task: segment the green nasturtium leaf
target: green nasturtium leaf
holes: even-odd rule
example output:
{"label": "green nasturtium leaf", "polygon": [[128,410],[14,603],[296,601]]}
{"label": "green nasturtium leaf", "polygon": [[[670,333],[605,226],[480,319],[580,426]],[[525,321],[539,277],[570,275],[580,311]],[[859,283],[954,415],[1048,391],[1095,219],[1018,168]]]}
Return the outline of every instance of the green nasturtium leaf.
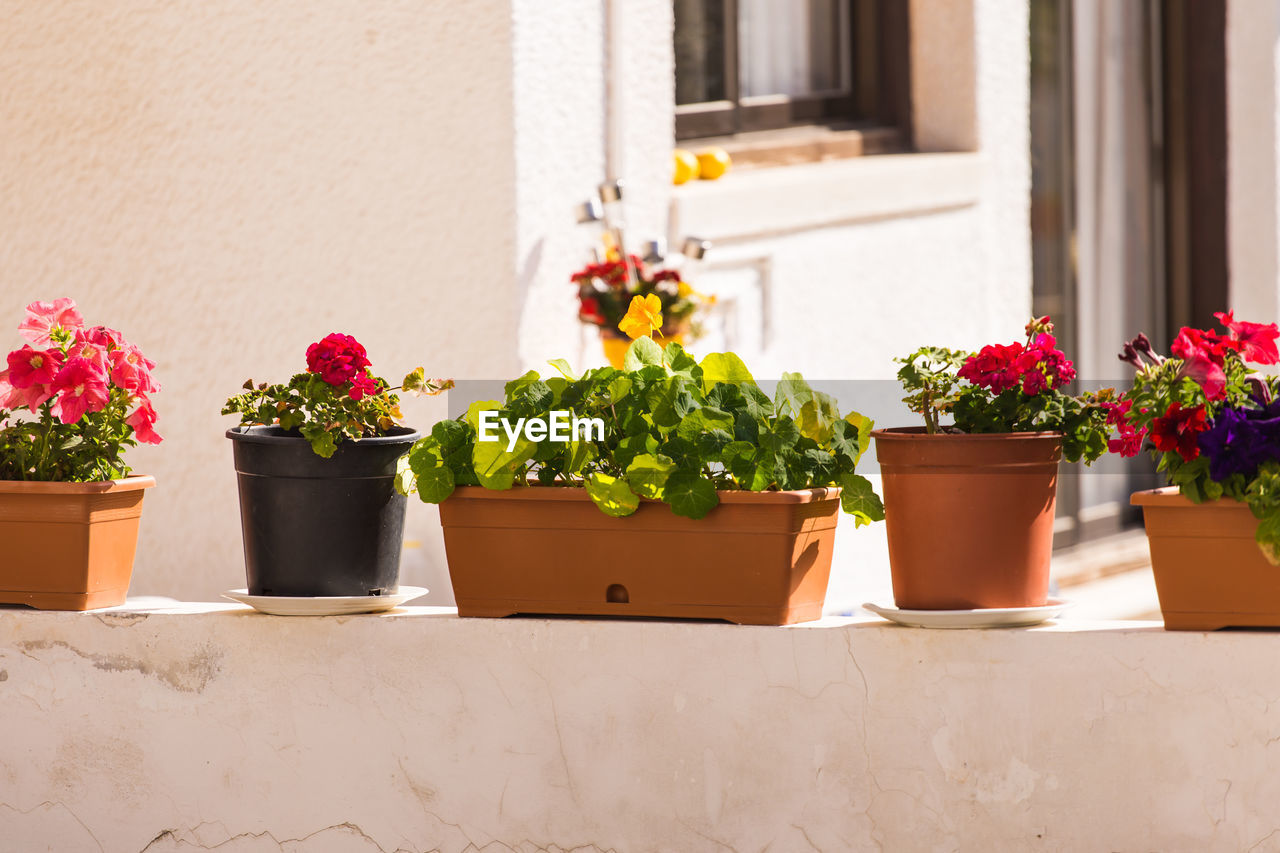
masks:
{"label": "green nasturtium leaf", "polygon": [[1261,551],[1269,563],[1274,566],[1280,566],[1280,514],[1272,514],[1260,521],[1256,529],[1255,538]]}
{"label": "green nasturtium leaf", "polygon": [[615,517],[625,517],[635,512],[639,505],[639,498],[631,489],[625,480],[598,472],[592,474],[586,481],[585,487],[593,502],[606,514]]}
{"label": "green nasturtium leaf", "polygon": [[717,505],[719,501],[714,485],[695,471],[677,470],[668,477],[665,484],[665,499],[675,514],[693,519],[701,519]]}
{"label": "green nasturtium leaf", "polygon": [[739,385],[754,385],[754,379],[744,362],[735,353],[711,353],[703,358],[700,364],[702,371],[702,381],[704,392],[709,392],[716,383],[725,383]]}
{"label": "green nasturtium leaf", "polygon": [[680,344],[673,342],[668,342],[663,349],[663,363],[674,373],[678,373],[700,381],[701,370],[695,358],[685,351]]}
{"label": "green nasturtium leaf", "polygon": [[517,471],[528,461],[532,459],[537,449],[537,443],[529,440],[521,434],[511,451],[505,450],[509,440],[504,431],[498,441],[477,441],[472,452],[472,460],[477,478],[484,487],[496,490],[505,490],[512,487]]}
{"label": "green nasturtium leaf", "polygon": [[695,440],[701,433],[717,430],[731,432],[734,427],[734,418],[726,412],[709,406],[705,406],[692,411],[681,420],[677,427],[677,433],[680,437],[690,440]]}
{"label": "green nasturtium leaf", "polygon": [[409,463],[408,455],[407,454],[398,458],[394,483],[395,487],[400,494],[405,495],[409,495],[414,491],[415,485],[415,478]]}
{"label": "green nasturtium leaf", "polygon": [[642,337],[634,340],[628,349],[624,359],[624,368],[628,371],[635,371],[646,365],[651,365],[663,367],[663,350],[651,337]]}
{"label": "green nasturtium leaf", "polygon": [[842,509],[854,517],[855,527],[860,527],[866,524],[884,520],[884,508],[880,498],[876,494],[871,484],[866,478],[856,474],[849,473],[840,475],[838,482],[842,489],[841,498]]}
{"label": "green nasturtium leaf", "polygon": [[[479,421],[481,412],[490,410],[500,411],[504,405],[501,401],[493,400],[486,400],[484,401],[475,401],[469,405],[464,418],[465,422],[471,429],[473,433],[479,435]],[[496,431],[501,435],[501,429],[499,426]],[[490,434],[494,431],[491,429]]]}
{"label": "green nasturtium leaf", "polygon": [[802,404],[797,421],[802,434],[820,443],[824,443],[831,439],[833,424],[842,420],[839,411],[838,404],[833,397],[823,392],[814,391],[811,398]]}
{"label": "green nasturtium leaf", "polygon": [[649,389],[647,400],[651,410],[654,424],[662,428],[668,429],[677,425],[682,419],[696,408],[697,402],[692,393],[696,386],[687,377],[673,376]]}
{"label": "green nasturtium leaf", "polygon": [[630,392],[633,384],[631,379],[625,375],[619,375],[612,378],[607,385],[607,389],[610,400],[613,404],[619,402],[626,398]]}
{"label": "green nasturtium leaf", "polygon": [[579,377],[573,371],[567,360],[560,358],[548,360],[548,364],[554,368],[566,379],[572,382],[577,381]]}
{"label": "green nasturtium leaf", "polygon": [[[403,464],[407,459],[407,465],[414,479],[414,483],[419,496],[424,502],[439,503],[451,495],[455,487],[455,479],[452,470],[445,463],[438,443],[433,436],[419,440],[401,460]],[[398,466],[398,477],[401,472]]]}
{"label": "green nasturtium leaf", "polygon": [[664,496],[664,486],[671,473],[676,470],[676,466],[670,458],[661,454],[654,455],[646,453],[636,456],[627,468],[626,480],[634,491],[643,497],[661,500]]}
{"label": "green nasturtium leaf", "polygon": [[565,457],[565,465],[564,472],[568,474],[578,474],[589,463],[597,457],[596,447],[590,442],[576,440],[570,442]]}

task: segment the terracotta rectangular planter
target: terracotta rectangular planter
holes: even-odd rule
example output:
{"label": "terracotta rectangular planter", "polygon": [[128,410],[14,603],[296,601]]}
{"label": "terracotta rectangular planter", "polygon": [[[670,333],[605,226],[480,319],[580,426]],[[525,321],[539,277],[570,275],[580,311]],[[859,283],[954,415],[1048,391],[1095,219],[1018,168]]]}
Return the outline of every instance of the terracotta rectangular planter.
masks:
{"label": "terracotta rectangular planter", "polygon": [[22,604],[49,610],[86,610],[123,604],[129,587],[145,488],[155,485],[153,477],[139,476],[114,481],[82,483],[0,481],[0,539],[4,544],[4,555],[0,562],[0,604]]}
{"label": "terracotta rectangular planter", "polygon": [[1142,506],[1157,589],[1166,629],[1176,630],[1211,630],[1234,626],[1280,627],[1280,568],[1269,564],[1259,550],[1254,539],[1257,521],[1245,504],[1228,499],[1196,505],[1172,487],[1134,493],[1130,502]]}
{"label": "terracotta rectangular planter", "polygon": [[700,521],[677,516],[662,502],[645,500],[632,516],[617,519],[601,513],[582,488],[533,486],[502,491],[462,486],[439,506],[451,579],[460,616],[499,617],[516,613],[721,619],[742,624],[785,624],[820,619],[827,587],[839,507],[838,488],[824,488],[787,492],[719,491],[721,504]]}

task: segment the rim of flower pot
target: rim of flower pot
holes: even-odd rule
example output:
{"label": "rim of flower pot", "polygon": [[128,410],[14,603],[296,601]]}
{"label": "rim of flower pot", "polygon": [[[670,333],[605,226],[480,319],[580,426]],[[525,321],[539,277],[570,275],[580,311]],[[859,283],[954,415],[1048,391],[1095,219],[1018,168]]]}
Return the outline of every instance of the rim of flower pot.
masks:
{"label": "rim of flower pot", "polygon": [[[527,486],[503,490],[488,489],[481,486],[457,486],[452,494],[462,497],[486,499],[546,500],[569,501],[591,500],[584,486],[547,485],[532,483]],[[838,485],[795,490],[780,491],[716,490],[721,503],[784,503],[803,504],[838,498],[842,490]],[[664,502],[641,497],[641,503],[659,504]]]}
{"label": "rim of flower pot", "polygon": [[[286,445],[306,441],[299,433],[286,431],[278,426],[268,426],[257,425],[232,427],[225,432],[226,437],[234,441],[257,444],[278,445]],[[416,442],[422,435],[412,427],[395,426],[385,435],[349,440],[364,445],[387,445]]]}
{"label": "rim of flower pot", "polygon": [[960,441],[987,442],[1038,439],[1063,439],[1064,433],[1056,431],[1012,432],[976,434],[947,432],[927,433],[923,426],[874,429],[871,433],[872,438],[905,439],[921,439],[931,441]]}
{"label": "rim of flower pot", "polygon": [[117,480],[81,482],[57,481],[30,481],[0,480],[0,492],[9,493],[52,494],[98,494],[96,493],[131,491],[149,488],[157,483],[152,475],[131,475]]}

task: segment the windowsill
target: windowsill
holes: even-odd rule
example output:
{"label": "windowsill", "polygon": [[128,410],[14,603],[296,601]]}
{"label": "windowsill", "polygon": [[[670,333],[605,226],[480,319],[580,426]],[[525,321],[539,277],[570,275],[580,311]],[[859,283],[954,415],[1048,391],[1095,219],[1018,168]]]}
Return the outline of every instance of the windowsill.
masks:
{"label": "windowsill", "polygon": [[902,153],[905,149],[902,131],[893,127],[860,127],[833,125],[806,125],[723,136],[678,140],[677,145],[694,151],[711,146],[723,147],[731,156],[734,168],[738,170],[793,165],[892,153]]}
{"label": "windowsill", "polygon": [[807,163],[777,168],[733,170],[717,181],[696,181],[674,188],[671,204],[671,228],[673,236],[689,234],[724,243],[856,222],[931,214],[975,205],[979,201],[984,164],[981,154],[968,152],[891,154]]}

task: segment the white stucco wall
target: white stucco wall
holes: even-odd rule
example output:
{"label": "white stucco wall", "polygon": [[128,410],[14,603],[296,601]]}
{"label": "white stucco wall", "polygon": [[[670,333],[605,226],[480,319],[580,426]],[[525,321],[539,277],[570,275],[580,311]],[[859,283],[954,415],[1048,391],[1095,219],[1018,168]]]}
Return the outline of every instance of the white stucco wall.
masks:
{"label": "white stucco wall", "polygon": [[[65,295],[76,297],[90,321],[118,326],[156,361],[165,390],[156,399],[165,445],[136,451],[132,464],[159,480],[146,502],[133,589],[203,599],[244,583],[234,480],[220,403],[248,377],[281,381],[303,366],[306,345],[334,329],[353,334],[367,345],[376,367],[393,380],[421,362],[433,373],[508,375],[517,367],[516,253],[510,8],[507,0],[477,0],[462,15],[452,2],[285,2],[266,5],[129,0],[114,3],[0,4],[0,250],[0,330],[15,328],[27,301]],[[439,588],[444,576],[427,565],[439,528],[428,508],[414,506],[408,534],[428,547],[407,552],[408,577]],[[428,425],[445,409],[437,401],[407,405],[409,423]]]}
{"label": "white stucco wall", "polygon": [[1280,730],[1280,674],[1271,662],[1274,636],[1252,632],[1165,632],[1155,624],[1062,622],[1034,629],[947,631],[906,629],[870,619],[837,619],[789,628],[627,621],[465,619],[419,607],[380,616],[288,618],[259,615],[237,606],[190,605],[172,610],[86,614],[14,612],[0,624],[0,850],[296,853],[411,850],[450,853],[786,851],[1211,851],[1276,850],[1278,778],[1271,753]]}
{"label": "white stucco wall", "polygon": [[[243,583],[234,485],[220,404],[245,378],[282,379],[301,366],[304,346],[334,329],[356,334],[388,377],[423,362],[430,373],[497,380],[561,355],[578,364],[601,359],[597,343],[576,324],[569,274],[582,263],[592,232],[573,225],[572,210],[613,169],[629,181],[627,218],[633,240],[666,233],[673,191],[668,184],[673,121],[671,5],[667,0],[597,0],[444,2],[284,2],[265,7],[129,0],[113,4],[2,4],[0,38],[0,307],[15,325],[29,300],[72,294],[93,320],[118,325],[160,363],[163,446],[137,451],[134,463],[161,483],[147,499],[133,591],[202,599]],[[889,358],[927,342],[967,347],[1016,337],[1029,311],[1026,4],[965,0],[944,16],[916,8],[913,56],[933,58],[913,86],[916,120],[931,151],[977,150],[972,190],[963,204],[810,224],[801,230],[718,240],[716,264],[763,258],[771,271],[772,343],[741,347],[761,378],[799,369],[814,379],[885,378],[894,372]],[[443,551],[433,509],[412,506],[403,579],[443,590]],[[883,534],[861,532],[837,554],[837,588],[854,572],[884,575]],[[445,408],[436,401],[408,405],[409,422],[427,427]],[[616,77],[607,64],[610,22],[621,34]],[[620,144],[608,148],[609,103],[621,111]],[[836,182],[828,192],[857,195],[868,185]],[[735,272],[701,276],[707,286]],[[700,230],[691,220],[676,237]]]}
{"label": "white stucco wall", "polygon": [[1280,317],[1280,188],[1276,182],[1280,174],[1280,101],[1276,98],[1280,79],[1280,67],[1277,63],[1277,46],[1280,41],[1280,7],[1272,0],[1229,0],[1227,7],[1228,217],[1229,304],[1240,318],[1268,322]]}

